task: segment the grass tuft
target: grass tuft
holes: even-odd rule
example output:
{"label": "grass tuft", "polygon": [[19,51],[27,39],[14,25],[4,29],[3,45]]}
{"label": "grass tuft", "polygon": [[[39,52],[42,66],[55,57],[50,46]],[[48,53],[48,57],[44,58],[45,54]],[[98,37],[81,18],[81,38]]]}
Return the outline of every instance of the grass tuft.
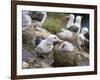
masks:
{"label": "grass tuft", "polygon": [[43,25],[43,27],[52,33],[55,34],[61,30],[61,28],[65,27],[66,21],[65,16],[67,15],[64,13],[48,13],[48,16],[46,20]]}

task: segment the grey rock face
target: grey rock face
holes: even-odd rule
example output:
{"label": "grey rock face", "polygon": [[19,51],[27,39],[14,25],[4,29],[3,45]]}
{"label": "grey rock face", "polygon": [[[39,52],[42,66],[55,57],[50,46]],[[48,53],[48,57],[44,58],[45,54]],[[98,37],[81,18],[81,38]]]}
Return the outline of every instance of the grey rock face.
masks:
{"label": "grey rock face", "polygon": [[[33,53],[28,50],[24,48],[22,50],[22,63],[23,61],[22,66],[23,69],[34,68],[47,68],[52,66],[50,66],[52,62],[53,61],[46,59],[48,58],[43,59],[35,57],[37,56],[35,54],[34,56],[35,52],[33,55]],[[49,63],[50,63],[50,64],[49,65]]]}

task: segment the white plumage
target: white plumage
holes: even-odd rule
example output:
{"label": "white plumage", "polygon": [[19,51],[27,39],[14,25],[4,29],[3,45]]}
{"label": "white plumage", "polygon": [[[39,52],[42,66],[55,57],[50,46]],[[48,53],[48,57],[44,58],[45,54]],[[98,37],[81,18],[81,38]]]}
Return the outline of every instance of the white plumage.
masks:
{"label": "white plumage", "polygon": [[81,29],[81,25],[82,17],[80,16],[76,16],[75,26],[76,24],[79,29],[77,33],[79,34]]}
{"label": "white plumage", "polygon": [[76,19],[74,24],[69,27],[71,28],[67,28],[70,30],[77,33],[78,35],[81,29],[81,21],[82,17],[80,16],[76,16]]}
{"label": "white plumage", "polygon": [[83,43],[84,45],[84,40],[85,38],[83,34],[79,34],[77,39],[77,43],[79,44],[80,47]]}
{"label": "white plumage", "polygon": [[61,38],[62,39],[66,39],[64,40],[68,39],[71,40],[73,36],[73,32],[75,32],[79,34],[81,27],[81,18],[83,17],[79,16],[76,16],[75,24],[74,21],[75,16],[72,14],[69,15],[69,20],[67,24],[66,25],[67,30],[66,28],[66,30],[64,29],[61,30],[61,32],[57,33],[57,36]]}
{"label": "white plumage", "polygon": [[83,27],[80,34],[78,35],[77,42],[79,45],[80,47],[83,43],[84,44],[85,39],[87,41],[88,41],[85,37],[84,35],[88,32],[88,29],[85,27]]}
{"label": "white plumage", "polygon": [[62,30],[62,32],[57,33],[57,36],[62,39],[64,40],[69,39],[69,40],[72,39],[73,35],[73,33],[69,30]]}
{"label": "white plumage", "polygon": [[52,50],[54,46],[53,47],[53,42],[59,41],[59,37],[58,39],[56,35],[50,35],[45,39],[43,40],[37,45],[35,50],[36,50],[37,55],[48,55],[48,52],[49,54]]}
{"label": "white plumage", "polygon": [[68,20],[68,21],[66,25],[66,29],[70,28],[71,25],[73,25],[75,16],[73,15],[75,14],[71,14],[67,16]]}
{"label": "white plumage", "polygon": [[87,27],[83,27],[81,31],[81,33],[85,35],[87,32],[88,34],[88,28]]}
{"label": "white plumage", "polygon": [[62,43],[60,47],[60,50],[63,51],[73,52],[74,51],[74,47],[72,43],[66,41]]}

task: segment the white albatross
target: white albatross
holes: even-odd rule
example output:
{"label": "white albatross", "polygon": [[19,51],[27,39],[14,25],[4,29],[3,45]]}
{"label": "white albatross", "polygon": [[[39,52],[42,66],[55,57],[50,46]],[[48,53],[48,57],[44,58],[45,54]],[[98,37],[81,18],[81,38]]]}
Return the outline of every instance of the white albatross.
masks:
{"label": "white albatross", "polygon": [[50,35],[45,39],[43,40],[37,45],[35,49],[37,56],[42,56],[47,55],[47,57],[49,53],[52,52],[53,46],[54,48],[53,44],[54,42],[59,41],[61,40],[55,35]]}
{"label": "white albatross", "polygon": [[54,49],[54,61],[55,61],[53,65],[56,67],[62,67],[75,66],[77,65],[77,60],[78,58],[76,52],[75,54],[75,49],[73,44],[69,42],[66,41],[62,42],[62,43],[55,46]]}
{"label": "white albatross", "polygon": [[57,36],[62,39],[65,40],[71,40],[73,36],[73,32],[72,32],[69,30],[64,30],[64,28],[61,32],[57,33]]}
{"label": "white albatross", "polygon": [[76,18],[75,23],[71,22],[74,24],[72,24],[66,29],[62,29],[61,32],[57,33],[57,36],[62,39],[67,40],[71,40],[73,37],[73,32],[77,33],[78,34],[79,34],[81,27],[81,18],[83,17],[79,16],[76,16]]}
{"label": "white albatross", "polygon": [[87,27],[83,27],[80,34],[79,34],[77,39],[77,43],[79,46],[80,47],[81,47],[83,43],[84,46],[84,41],[88,41],[86,42],[90,41],[84,37],[86,36],[84,36],[88,31]]}
{"label": "white albatross", "polygon": [[70,28],[71,25],[73,25],[75,17],[74,14],[70,14],[66,17],[68,20],[68,21],[66,25],[66,29]]}
{"label": "white albatross", "polygon": [[74,23],[67,29],[73,32],[77,32],[75,33],[79,34],[81,29],[81,25],[82,17],[78,15],[77,17],[76,15],[75,23]]}

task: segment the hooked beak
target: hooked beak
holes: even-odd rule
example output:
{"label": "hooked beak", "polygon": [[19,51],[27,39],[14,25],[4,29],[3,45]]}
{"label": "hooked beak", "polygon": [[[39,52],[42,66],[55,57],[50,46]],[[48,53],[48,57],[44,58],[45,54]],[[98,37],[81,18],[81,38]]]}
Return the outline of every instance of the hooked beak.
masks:
{"label": "hooked beak", "polygon": [[64,41],[58,38],[57,41],[57,42],[61,43],[64,42]]}
{"label": "hooked beak", "polygon": [[58,38],[56,39],[58,40],[53,43],[54,45],[59,44],[61,44],[63,41],[64,43],[64,41]]}

